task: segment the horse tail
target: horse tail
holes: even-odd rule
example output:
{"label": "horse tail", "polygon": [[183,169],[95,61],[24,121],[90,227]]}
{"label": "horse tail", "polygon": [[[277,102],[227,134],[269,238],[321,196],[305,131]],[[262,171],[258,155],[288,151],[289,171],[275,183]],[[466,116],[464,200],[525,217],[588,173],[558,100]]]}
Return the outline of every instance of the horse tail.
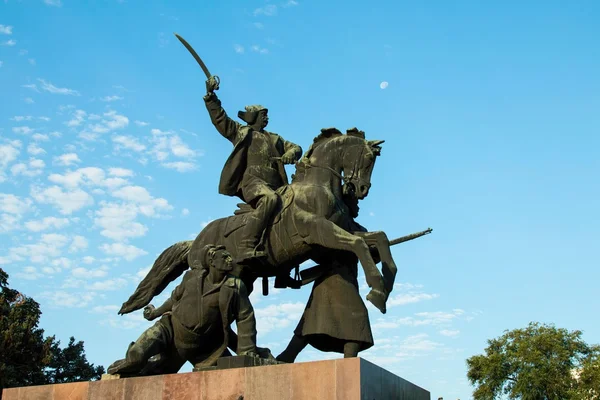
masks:
{"label": "horse tail", "polygon": [[193,241],[182,241],[175,244],[164,250],[154,263],[151,269],[146,276],[140,283],[134,292],[126,302],[124,302],[118,314],[126,314],[142,308],[149,304],[152,299],[163,291],[172,281],[176,279],[189,268],[188,261],[188,257]]}

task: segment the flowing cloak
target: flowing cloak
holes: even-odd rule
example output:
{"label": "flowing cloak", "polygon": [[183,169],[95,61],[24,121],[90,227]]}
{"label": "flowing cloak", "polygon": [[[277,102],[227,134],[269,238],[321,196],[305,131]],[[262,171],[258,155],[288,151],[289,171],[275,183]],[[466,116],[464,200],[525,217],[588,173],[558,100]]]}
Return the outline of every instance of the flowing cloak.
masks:
{"label": "flowing cloak", "polygon": [[[297,336],[303,336],[312,346],[321,351],[343,353],[344,344],[349,341],[357,342],[361,345],[359,351],[363,351],[373,346],[374,342],[367,309],[359,293],[358,277],[358,259],[353,253],[338,251],[321,261],[321,265],[329,265],[327,272],[315,281],[306,307],[299,323],[294,332]],[[366,229],[349,218],[348,223],[344,228],[349,231],[367,231]]]}
{"label": "flowing cloak", "polygon": [[[222,171],[219,184],[219,193],[230,196],[237,196],[244,200],[242,196],[241,189],[245,182],[244,182],[248,165],[248,150],[252,144],[253,136],[258,133],[253,132],[250,126],[241,124],[231,119],[222,107],[221,102],[213,92],[204,97],[206,107],[208,111],[213,124],[220,134],[230,141],[235,146],[227,160]],[[280,136],[271,132],[265,131],[271,140],[274,152],[279,157],[288,152],[292,153],[296,160],[300,158],[302,151],[301,147],[291,142],[285,140]],[[288,184],[288,179],[283,163],[278,162],[278,169],[282,184]]]}
{"label": "flowing cloak", "polygon": [[357,277],[357,261],[351,260],[349,255],[338,255],[339,261],[333,261],[330,270],[315,281],[308,302],[301,319],[294,333],[307,339],[308,343],[320,351],[343,353],[344,344],[349,341],[358,342],[362,351],[372,347],[374,343],[369,320],[368,312],[359,292]]}

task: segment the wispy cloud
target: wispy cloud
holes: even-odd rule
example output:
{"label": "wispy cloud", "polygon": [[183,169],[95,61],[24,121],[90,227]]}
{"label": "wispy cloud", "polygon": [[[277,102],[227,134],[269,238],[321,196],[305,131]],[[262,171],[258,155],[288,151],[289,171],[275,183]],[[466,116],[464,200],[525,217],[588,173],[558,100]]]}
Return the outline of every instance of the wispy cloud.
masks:
{"label": "wispy cloud", "polygon": [[22,87],[30,89],[39,93],[40,92],[36,84],[24,84],[26,85],[22,85]]}
{"label": "wispy cloud", "polygon": [[268,54],[269,52],[270,51],[266,48],[262,48],[261,46],[257,45],[253,45],[251,48],[253,52],[255,52],[261,54]]}
{"label": "wispy cloud", "polygon": [[134,123],[139,126],[144,127],[149,125],[149,123],[144,121],[136,120],[135,119]]}
{"label": "wispy cloud", "polygon": [[69,95],[80,96],[79,92],[75,90],[67,88],[61,88],[57,87],[51,83],[46,81],[42,79],[38,79],[38,80],[41,84],[42,91],[43,90],[53,94]]}
{"label": "wispy cloud", "polygon": [[293,7],[298,5],[299,3],[297,1],[293,0],[288,0],[284,5],[284,7]]}
{"label": "wispy cloud", "polygon": [[7,26],[0,24],[0,34],[4,34],[11,35],[13,27],[11,26]]}
{"label": "wispy cloud", "polygon": [[7,46],[15,46],[17,42],[15,40],[11,39],[6,41],[5,41],[1,43],[0,44],[0,45]]}
{"label": "wispy cloud", "polygon": [[43,0],[46,5],[50,6],[61,7],[62,5],[62,1],[60,0]]}
{"label": "wispy cloud", "polygon": [[263,29],[264,27],[264,25],[263,24],[259,22],[255,22],[253,25],[258,29]]}
{"label": "wispy cloud", "polygon": [[262,15],[267,16],[274,16],[276,15],[278,10],[276,5],[269,4],[269,5],[255,9],[253,13],[254,16],[258,16]]}
{"label": "wispy cloud", "polygon": [[24,99],[24,102],[28,104],[33,104],[36,102],[30,97],[28,97]]}
{"label": "wispy cloud", "polygon": [[124,99],[123,98],[123,97],[117,95],[114,95],[110,96],[106,96],[101,98],[100,100],[104,102],[111,102]]}
{"label": "wispy cloud", "polygon": [[234,47],[235,52],[239,54],[243,54],[245,51],[244,47],[238,44],[235,44]]}

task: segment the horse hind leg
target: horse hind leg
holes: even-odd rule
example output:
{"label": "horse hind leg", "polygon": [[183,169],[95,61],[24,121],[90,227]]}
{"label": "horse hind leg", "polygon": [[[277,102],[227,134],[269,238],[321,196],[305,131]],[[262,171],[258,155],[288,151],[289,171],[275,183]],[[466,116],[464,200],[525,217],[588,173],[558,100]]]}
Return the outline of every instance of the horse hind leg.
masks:
{"label": "horse hind leg", "polygon": [[369,301],[384,314],[386,313],[386,304],[387,296],[383,279],[372,258],[368,246],[363,238],[352,234],[344,230],[330,221],[324,219],[320,219],[309,226],[309,235],[303,239],[308,244],[315,244],[327,248],[336,250],[349,251],[355,254],[358,258],[364,270],[366,281],[371,290],[366,298]]}

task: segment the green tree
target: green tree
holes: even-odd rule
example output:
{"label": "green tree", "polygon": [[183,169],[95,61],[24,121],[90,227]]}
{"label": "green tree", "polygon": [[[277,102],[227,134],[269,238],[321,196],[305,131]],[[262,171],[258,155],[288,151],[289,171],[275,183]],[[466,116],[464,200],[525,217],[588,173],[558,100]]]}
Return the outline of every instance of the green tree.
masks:
{"label": "green tree", "polygon": [[475,389],[473,394],[474,400],[491,400],[506,396],[511,399],[534,400],[560,400],[577,398],[577,392],[583,390],[584,385],[582,379],[576,377],[599,372],[590,367],[598,362],[598,348],[587,345],[581,338],[582,332],[556,328],[552,325],[544,325],[537,323],[530,323],[527,328],[507,331],[500,338],[489,340],[484,355],[477,355],[467,359],[468,372],[467,377]]}
{"label": "green tree", "polygon": [[95,367],[87,361],[84,350],[84,345],[83,341],[75,342],[75,338],[71,336],[67,347],[60,349],[60,341],[55,341],[52,336],[52,345],[50,349],[50,359],[45,370],[46,379],[48,383],[60,383],[96,380],[100,379],[102,375],[105,371],[103,366],[99,366]]}
{"label": "green tree", "polygon": [[95,367],[86,360],[83,342],[76,342],[72,336],[66,348],[60,349],[60,342],[53,336],[44,338],[44,330],[38,327],[41,311],[38,303],[31,298],[24,295],[8,286],[8,274],[0,268],[0,397],[2,388],[9,387],[37,385],[99,379],[104,371],[102,366]]}

